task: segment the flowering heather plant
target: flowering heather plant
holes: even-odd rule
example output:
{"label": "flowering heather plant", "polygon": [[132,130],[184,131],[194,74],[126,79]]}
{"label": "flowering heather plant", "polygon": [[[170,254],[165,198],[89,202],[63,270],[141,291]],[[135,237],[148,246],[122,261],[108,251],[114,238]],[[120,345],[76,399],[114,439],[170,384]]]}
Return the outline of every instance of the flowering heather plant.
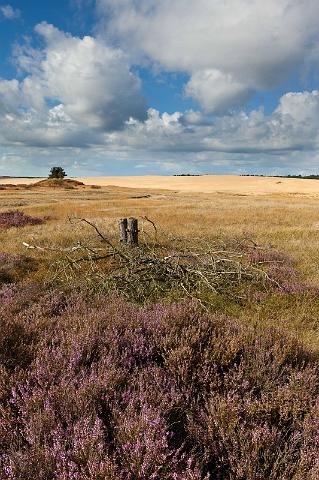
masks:
{"label": "flowering heather plant", "polygon": [[0,288],[0,303],[5,304],[7,305],[12,303],[14,299],[17,292],[17,285],[15,284],[6,284],[1,287]]}
{"label": "flowering heather plant", "polygon": [[11,210],[4,212],[0,212],[0,227],[6,228],[13,227],[22,227],[28,225],[35,225],[43,223],[45,218],[26,215],[24,212],[17,210]]}
{"label": "flowering heather plant", "polygon": [[15,255],[4,252],[0,252],[0,265],[11,263],[19,261],[21,257],[19,255]]}
{"label": "flowering heather plant", "polygon": [[275,289],[280,292],[284,293],[293,294],[303,293],[312,290],[305,282],[300,279],[300,275],[294,267],[292,259],[288,256],[275,250],[255,249],[249,253],[249,262],[254,265],[264,268]]}
{"label": "flowering heather plant", "polygon": [[15,281],[20,278],[24,275],[34,270],[36,265],[33,259],[24,255],[15,255],[3,252],[0,252],[0,287],[2,283],[10,283]]}
{"label": "flowering heather plant", "polygon": [[319,412],[318,408],[319,374],[317,362],[295,339],[278,330],[267,328],[259,330],[237,320],[218,315],[212,316],[202,313],[195,303],[168,305],[157,304],[142,308],[130,304],[116,297],[102,295],[89,301],[82,292],[67,297],[63,292],[54,292],[43,297],[31,290],[15,293],[10,316],[7,305],[0,305],[1,336],[0,345],[0,374],[5,380],[0,386],[0,478],[6,480],[47,479],[70,480],[142,480],[285,479],[318,478],[319,468],[317,457]]}

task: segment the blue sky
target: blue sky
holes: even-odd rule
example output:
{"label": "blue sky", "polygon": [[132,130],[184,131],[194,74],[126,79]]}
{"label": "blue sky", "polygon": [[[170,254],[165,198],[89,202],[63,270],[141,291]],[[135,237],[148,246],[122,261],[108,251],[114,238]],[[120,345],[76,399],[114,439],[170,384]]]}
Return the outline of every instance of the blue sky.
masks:
{"label": "blue sky", "polygon": [[195,173],[276,174],[299,173],[319,173],[319,26],[319,4],[317,0],[230,0],[223,2],[215,0],[128,0],[12,1],[8,3],[0,1],[0,175],[45,175],[52,165],[63,165],[70,175],[123,175]]}

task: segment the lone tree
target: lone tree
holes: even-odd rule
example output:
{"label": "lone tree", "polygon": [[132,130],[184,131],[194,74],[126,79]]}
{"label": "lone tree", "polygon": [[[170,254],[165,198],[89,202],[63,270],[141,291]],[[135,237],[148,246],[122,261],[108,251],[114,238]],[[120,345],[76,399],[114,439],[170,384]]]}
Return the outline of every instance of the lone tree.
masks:
{"label": "lone tree", "polygon": [[48,178],[58,179],[62,179],[67,176],[67,175],[62,167],[52,167],[49,174]]}

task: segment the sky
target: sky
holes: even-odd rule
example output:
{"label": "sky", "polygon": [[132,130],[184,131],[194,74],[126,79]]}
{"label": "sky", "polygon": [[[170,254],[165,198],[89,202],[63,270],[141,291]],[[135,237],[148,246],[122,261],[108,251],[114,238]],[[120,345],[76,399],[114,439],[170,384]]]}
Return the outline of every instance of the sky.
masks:
{"label": "sky", "polygon": [[43,176],[54,166],[63,166],[69,176],[176,174],[252,174],[275,175],[319,173],[319,0],[159,0],[56,0],[52,2],[37,0],[4,2],[0,1],[0,175]]}

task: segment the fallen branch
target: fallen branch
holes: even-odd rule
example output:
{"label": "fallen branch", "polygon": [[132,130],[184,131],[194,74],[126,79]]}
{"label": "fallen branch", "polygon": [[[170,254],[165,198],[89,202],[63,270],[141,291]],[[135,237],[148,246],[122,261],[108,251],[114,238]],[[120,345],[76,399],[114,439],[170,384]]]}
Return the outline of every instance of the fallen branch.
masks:
{"label": "fallen branch", "polygon": [[[192,250],[190,246],[182,248],[178,246],[181,240],[171,243],[170,247],[158,244],[151,245],[147,243],[136,248],[119,247],[101,232],[95,224],[81,217],[78,221],[87,225],[94,231],[105,246],[101,247],[83,244],[79,241],[74,245],[67,248],[45,247],[23,243],[26,248],[35,250],[61,253],[61,257],[56,262],[56,277],[82,281],[87,281],[104,289],[117,291],[129,298],[141,301],[146,301],[170,291],[180,291],[187,292],[188,296],[200,298],[204,292],[219,293],[231,286],[242,286],[248,283],[258,284],[264,287],[268,284],[274,283],[265,272],[258,266],[250,264],[248,260],[249,248],[245,251],[243,245],[238,243],[238,251],[233,244],[231,249],[214,244],[205,243],[204,248],[197,244]],[[151,224],[156,234],[158,230],[154,222],[146,217],[142,217]],[[84,264],[89,264],[89,268],[85,267]]]}

